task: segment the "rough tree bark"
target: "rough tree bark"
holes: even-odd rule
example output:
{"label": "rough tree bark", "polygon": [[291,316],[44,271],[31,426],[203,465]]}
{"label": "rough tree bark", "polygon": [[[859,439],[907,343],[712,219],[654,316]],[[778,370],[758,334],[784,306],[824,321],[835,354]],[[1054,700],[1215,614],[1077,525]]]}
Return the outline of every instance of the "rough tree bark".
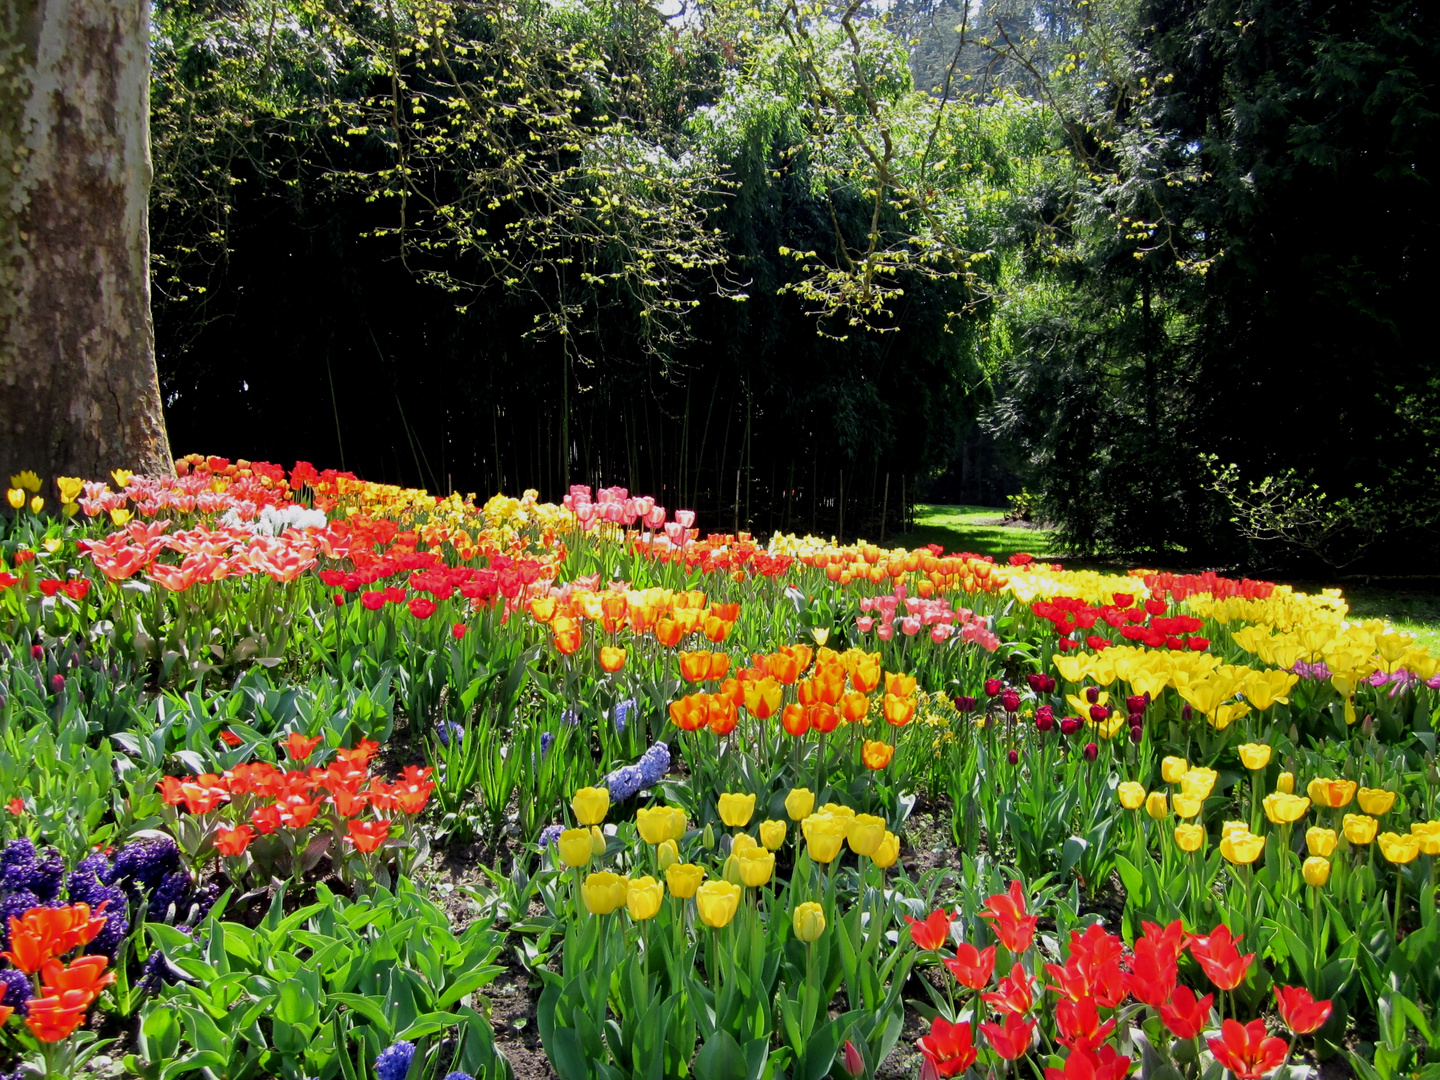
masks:
{"label": "rough tree bark", "polygon": [[98,480],[117,467],[152,473],[172,470],[155,365],[149,289],[148,198],[152,172],[148,142],[150,0],[0,0],[0,483],[20,469],[32,468],[48,481],[61,474]]}

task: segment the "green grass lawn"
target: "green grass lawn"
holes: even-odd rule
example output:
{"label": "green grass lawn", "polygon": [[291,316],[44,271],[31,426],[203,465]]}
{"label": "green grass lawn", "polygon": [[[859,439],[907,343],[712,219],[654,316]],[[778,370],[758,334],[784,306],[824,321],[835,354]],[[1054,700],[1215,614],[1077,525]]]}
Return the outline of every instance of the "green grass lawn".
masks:
{"label": "green grass lawn", "polygon": [[1039,556],[1048,554],[1053,537],[1048,530],[1003,523],[1004,509],[974,506],[916,505],[914,530],[886,540],[886,546],[897,545],[913,548],[931,544],[940,544],[949,552],[968,551],[1002,560],[1021,551]]}
{"label": "green grass lawn", "polygon": [[[1056,557],[1051,550],[1052,534],[1047,530],[1003,523],[1004,509],[974,506],[917,505],[914,530],[887,540],[887,546],[894,544],[912,548],[930,544],[941,544],[947,552],[968,551],[1003,559],[1022,550],[1038,556]],[[1397,628],[1409,633],[1432,652],[1440,652],[1440,593],[1433,588],[1400,588],[1377,585],[1353,584],[1341,588],[1355,618],[1384,618]],[[1290,582],[1299,590],[1313,592],[1325,587],[1325,582]]]}

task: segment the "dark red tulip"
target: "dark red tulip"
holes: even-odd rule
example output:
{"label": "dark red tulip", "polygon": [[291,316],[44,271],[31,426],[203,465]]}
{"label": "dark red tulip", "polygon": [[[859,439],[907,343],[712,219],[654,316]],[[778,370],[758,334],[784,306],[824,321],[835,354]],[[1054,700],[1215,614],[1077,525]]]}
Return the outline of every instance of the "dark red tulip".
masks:
{"label": "dark red tulip", "polygon": [[1098,745],[1094,742],[1090,742],[1085,745],[1083,752],[1085,759],[1092,762],[1096,760],[1098,756]]}
{"label": "dark red tulip", "polygon": [[1082,725],[1082,721],[1076,717],[1066,717],[1061,720],[1060,725],[1061,734],[1069,736],[1073,735],[1079,731]]}

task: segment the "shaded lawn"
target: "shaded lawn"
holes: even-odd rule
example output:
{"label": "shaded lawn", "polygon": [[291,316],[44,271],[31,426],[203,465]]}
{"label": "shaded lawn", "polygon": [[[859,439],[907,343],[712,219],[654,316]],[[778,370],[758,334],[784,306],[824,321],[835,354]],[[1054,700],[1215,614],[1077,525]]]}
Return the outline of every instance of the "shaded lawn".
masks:
{"label": "shaded lawn", "polygon": [[[1003,523],[1003,508],[944,505],[917,505],[914,530],[886,539],[886,546],[901,545],[910,548],[940,543],[949,552],[967,551],[992,556],[999,562],[1020,551],[1039,556],[1058,557],[1051,549],[1053,537],[1049,530]],[[1440,579],[1405,587],[1357,583],[1341,586],[1348,603],[1355,619],[1384,618],[1398,629],[1412,634],[1418,642],[1435,653],[1440,653]],[[1326,587],[1326,583],[1307,581],[1288,582],[1301,591],[1314,592]],[[1112,569],[1122,572],[1126,567],[1084,563],[1097,569]]]}

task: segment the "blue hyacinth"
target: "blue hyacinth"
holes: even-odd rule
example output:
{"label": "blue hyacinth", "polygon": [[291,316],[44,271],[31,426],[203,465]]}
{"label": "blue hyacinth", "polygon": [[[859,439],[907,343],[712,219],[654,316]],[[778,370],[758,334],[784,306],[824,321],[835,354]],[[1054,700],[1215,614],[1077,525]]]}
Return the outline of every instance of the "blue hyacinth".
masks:
{"label": "blue hyacinth", "polygon": [[556,841],[564,830],[564,826],[559,824],[553,824],[545,828],[540,834],[538,840],[538,846],[543,849],[553,842]]}
{"label": "blue hyacinth", "polygon": [[613,721],[616,732],[624,735],[630,717],[637,707],[636,699],[630,698],[617,703],[613,710]]}
{"label": "blue hyacinth", "polygon": [[668,774],[671,761],[668,745],[662,742],[654,745],[633,765],[621,766],[608,774],[603,782],[609,791],[612,802],[621,802],[653,787]]}
{"label": "blue hyacinth", "polygon": [[400,1039],[379,1054],[375,1062],[375,1072],[378,1080],[403,1080],[408,1072],[415,1049],[414,1043]]}

